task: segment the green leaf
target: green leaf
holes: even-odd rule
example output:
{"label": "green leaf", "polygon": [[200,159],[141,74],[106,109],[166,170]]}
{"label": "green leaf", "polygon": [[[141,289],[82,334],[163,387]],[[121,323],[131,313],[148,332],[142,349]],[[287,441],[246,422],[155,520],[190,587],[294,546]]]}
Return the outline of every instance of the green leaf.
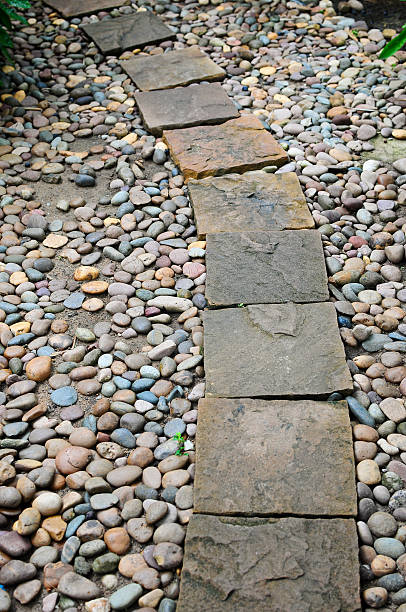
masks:
{"label": "green leaf", "polygon": [[[0,5],[0,9],[4,10],[5,13],[9,16],[10,20],[16,20],[20,21],[24,23],[28,23],[24,16],[21,15],[16,12],[12,9],[8,7],[1,7]],[[11,28],[11,24],[10,22],[10,26],[7,26],[9,30]]]}
{"label": "green leaf", "polygon": [[390,41],[386,45],[382,50],[379,56],[382,59],[387,59],[393,55],[403,47],[406,43],[406,23],[401,31],[401,32]]}
{"label": "green leaf", "polygon": [[31,8],[31,3],[27,0],[7,0],[7,2],[11,7],[19,9],[27,9]]}
{"label": "green leaf", "polygon": [[8,33],[2,28],[0,28],[0,48],[2,51],[3,47],[12,47],[12,42],[10,37]]}
{"label": "green leaf", "polygon": [[0,5],[0,23],[6,28],[10,30],[12,26],[10,17],[8,12],[4,7]]}
{"label": "green leaf", "polygon": [[20,15],[16,14],[15,19],[19,21],[24,24],[28,24],[28,22],[26,18],[22,15]]}

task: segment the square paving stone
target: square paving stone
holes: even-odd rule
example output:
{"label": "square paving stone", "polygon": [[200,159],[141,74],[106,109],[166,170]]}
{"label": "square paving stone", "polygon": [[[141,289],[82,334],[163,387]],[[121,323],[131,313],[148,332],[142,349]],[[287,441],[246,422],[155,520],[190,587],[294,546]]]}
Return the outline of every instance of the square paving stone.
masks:
{"label": "square paving stone", "polygon": [[207,398],[199,401],[199,424],[197,432],[197,449],[194,506],[195,512],[222,515],[268,516],[273,515],[340,516],[356,516],[357,511],[352,437],[347,403],[343,401],[332,403],[310,400],[273,400]]}
{"label": "square paving stone", "polygon": [[256,116],[250,115],[244,115],[238,118],[214,127],[197,127],[180,130],[164,131],[164,140],[168,146],[173,160],[180,168],[186,179],[193,178],[201,178],[214,175],[218,176],[228,173],[237,172],[241,173],[271,165],[281,166],[288,161],[288,156],[262,124]]}
{"label": "square paving stone", "polygon": [[155,44],[175,38],[175,33],[171,30],[159,19],[149,11],[144,11],[112,19],[105,19],[96,23],[88,24],[82,27],[85,32],[105,54],[112,54],[151,44]]}
{"label": "square paving stone", "polygon": [[190,84],[205,80],[209,81],[222,80],[225,76],[225,71],[221,68],[197,47],[191,47],[154,56],[147,55],[135,57],[122,62],[122,67],[140,90],[145,91],[166,89]]}
{"label": "square paving stone", "polygon": [[284,397],[288,398],[326,396],[336,391],[351,391],[352,380],[345,358],[344,348],[338,330],[336,311],[332,302],[315,304],[294,304],[258,305],[205,311],[204,316],[204,345],[206,380],[206,395],[214,397]]}
{"label": "square paving stone", "polygon": [[209,233],[266,230],[301,229],[314,227],[314,221],[309,210],[296,173],[269,174],[263,171],[253,171],[242,174],[231,174],[218,177],[210,177],[199,180],[190,179],[188,183],[188,189],[193,208],[198,234],[202,237]]}
{"label": "square paving stone", "polygon": [[123,0],[49,0],[45,0],[45,4],[58,11],[66,18],[86,15],[108,9],[123,6]]}
{"label": "square paving stone", "polygon": [[163,130],[207,124],[220,123],[228,119],[239,116],[238,110],[219,83],[193,85],[183,88],[177,88],[165,91],[156,91],[137,93],[135,99],[144,123],[149,131],[156,135],[161,134]]}
{"label": "square paving stone", "polygon": [[354,520],[338,518],[326,519],[285,518],[273,519],[220,517],[204,515],[193,515],[188,526],[185,547],[185,553],[177,612],[271,612],[360,612],[358,553],[357,535]]}
{"label": "square paving stone", "polygon": [[210,304],[217,306],[244,304],[279,303],[289,302],[302,303],[327,301],[329,296],[321,237],[317,230],[307,230],[295,231],[290,230],[282,232],[268,232],[264,231],[250,232],[207,234],[206,259],[207,272],[206,295]]}

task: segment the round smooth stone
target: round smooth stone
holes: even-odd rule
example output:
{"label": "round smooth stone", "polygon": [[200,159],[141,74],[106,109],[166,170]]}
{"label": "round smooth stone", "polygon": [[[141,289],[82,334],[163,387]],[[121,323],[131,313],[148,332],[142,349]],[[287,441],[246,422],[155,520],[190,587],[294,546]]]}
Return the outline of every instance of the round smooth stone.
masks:
{"label": "round smooth stone", "polygon": [[169,438],[173,437],[177,433],[183,434],[184,433],[186,429],[186,425],[184,421],[178,417],[167,422],[164,428],[164,432],[165,436]]}
{"label": "round smooth stone", "polygon": [[73,387],[69,386],[65,386],[55,390],[51,394],[51,401],[58,406],[63,407],[69,406],[75,404],[78,398],[77,392]]}
{"label": "round smooth stone", "polygon": [[384,537],[380,538],[377,538],[374,543],[374,547],[377,553],[383,555],[396,559],[401,556],[405,552],[405,548],[402,542],[394,538]]}
{"label": "round smooth stone", "polygon": [[137,584],[133,583],[132,584],[128,584],[114,592],[109,599],[110,605],[113,610],[124,610],[134,605],[141,595],[143,590],[141,586]]}

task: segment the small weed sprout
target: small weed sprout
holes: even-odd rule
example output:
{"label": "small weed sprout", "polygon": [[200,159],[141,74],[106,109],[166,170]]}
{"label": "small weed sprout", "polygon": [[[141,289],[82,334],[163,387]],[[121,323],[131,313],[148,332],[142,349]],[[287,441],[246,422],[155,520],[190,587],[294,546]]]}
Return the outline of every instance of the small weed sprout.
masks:
{"label": "small weed sprout", "polygon": [[175,451],[175,455],[180,456],[187,455],[189,454],[185,452],[184,445],[184,439],[181,433],[177,432],[173,437],[173,438],[178,444],[178,448],[176,452]]}

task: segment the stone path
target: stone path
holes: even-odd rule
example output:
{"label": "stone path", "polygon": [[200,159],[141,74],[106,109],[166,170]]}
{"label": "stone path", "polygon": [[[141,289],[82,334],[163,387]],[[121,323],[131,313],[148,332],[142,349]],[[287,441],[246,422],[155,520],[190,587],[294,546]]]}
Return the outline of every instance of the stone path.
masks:
{"label": "stone path", "polygon": [[165,130],[182,127],[220,123],[228,119],[238,117],[238,111],[219,83],[190,85],[186,88],[176,88],[165,92],[153,91],[137,93],[135,99],[144,122],[148,130],[154,134],[161,134]]}
{"label": "stone path", "polygon": [[122,67],[141,91],[157,90],[183,86],[202,81],[222,80],[225,76],[225,71],[222,69],[197,47],[190,48],[173,51],[157,56],[142,55],[122,62]]}
{"label": "stone path", "polygon": [[193,208],[198,233],[201,237],[219,232],[254,231],[261,231],[265,227],[269,230],[298,229],[310,228],[314,227],[314,222],[307,205],[296,174],[290,172],[278,175],[252,171],[240,175],[231,173],[221,177],[209,177],[198,181],[190,179],[188,183],[188,189]]}
{"label": "stone path", "polygon": [[321,302],[328,299],[327,275],[325,268],[320,234],[316,230],[288,231],[283,232],[239,232],[237,241],[235,234],[230,232],[207,234],[206,251],[206,267],[207,271],[206,296],[211,306],[229,306],[243,304],[256,304],[294,302],[298,303]]}
{"label": "stone path", "polygon": [[[383,63],[376,55],[391,35],[336,14],[329,0],[295,3],[269,0],[253,3],[143,1],[114,8],[116,2],[72,2],[59,7],[68,22],[46,7],[42,23],[37,5],[16,40],[17,71],[5,66],[4,133],[0,142],[0,377],[5,393],[0,393],[0,579],[14,599],[0,588],[0,609],[20,612],[20,603],[47,611],[106,612],[125,609],[175,611],[183,561],[179,611],[211,610],[352,611],[360,609],[356,542],[354,474],[357,480],[362,595],[366,605],[401,612],[405,609],[406,435],[406,295],[404,273],[406,161],[378,153],[364,163],[376,143],[406,138],[402,54]],[[354,466],[349,416],[343,398],[348,394],[357,470]],[[85,30],[97,43],[101,52],[84,36]],[[193,449],[198,411],[197,452]],[[205,395],[203,356],[208,377]],[[167,158],[169,149],[179,169]],[[346,10],[360,2],[348,0]]]}
{"label": "stone path", "polygon": [[[330,403],[311,400],[294,401],[290,400],[226,399],[207,398],[200,400],[199,407],[200,415],[197,436],[197,449],[194,509],[196,513],[247,517],[279,515],[310,516],[354,516],[356,512],[356,498],[352,443],[347,404],[343,402]],[[320,457],[323,457],[324,469],[320,471]],[[316,481],[318,492],[316,496],[314,490]]]}
{"label": "stone path", "polygon": [[237,518],[197,514],[192,517],[189,524],[180,595],[177,612],[201,612],[202,606],[211,612],[281,611],[286,612],[325,612],[330,609],[348,612],[360,612],[358,580],[354,572],[358,555],[356,533],[354,520],[334,518],[329,519],[283,518],[266,519],[241,517]]}
{"label": "stone path", "polygon": [[142,11],[129,16],[121,17],[111,20],[105,20],[83,26],[85,33],[93,40],[103,53],[108,54],[112,54],[164,41],[173,39],[175,35],[169,28],[150,11]]}
{"label": "stone path", "polygon": [[219,126],[193,127],[188,129],[164,131],[164,141],[168,144],[171,155],[174,161],[180,168],[186,179],[193,178],[203,178],[207,176],[215,176],[237,172],[243,172],[273,165],[279,166],[287,162],[287,155],[264,127],[258,118],[250,115],[245,115],[235,119],[231,120]]}
{"label": "stone path", "polygon": [[[204,313],[206,390],[210,396],[225,397],[296,397],[327,396],[336,391],[349,391],[352,387],[352,380],[346,363],[344,350],[338,331],[334,306],[330,302],[308,305],[300,305],[291,303],[251,305],[240,308],[209,310]],[[239,356],[238,369],[233,358],[234,354]]]}
{"label": "stone path", "polygon": [[109,9],[121,6],[122,4],[122,0],[44,0],[45,4],[62,14],[65,18],[74,17],[78,17],[84,15],[91,14],[97,11]]}
{"label": "stone path", "polygon": [[[319,233],[308,230],[277,232],[268,230],[312,227],[297,180],[288,174],[286,181],[259,173],[235,174],[285,163],[286,155],[257,118],[246,115],[224,122],[234,114],[223,100],[225,93],[217,83],[136,94],[135,99],[148,130],[163,134],[172,156],[187,179],[205,179],[190,181],[190,196],[196,207],[198,229],[207,239],[207,295],[211,306],[237,305],[241,308],[206,311],[204,318],[206,389],[208,399],[199,401],[201,420],[198,428],[194,512],[187,534],[178,612],[200,612],[203,600],[207,610],[258,611],[268,610],[322,612],[333,608],[353,612],[360,609],[355,529],[356,503],[351,432],[346,405],[301,399],[327,397],[338,391],[351,392],[353,384],[339,336],[334,305],[322,302],[328,298],[327,281]],[[172,74],[165,86],[178,86],[177,74],[198,73],[201,58],[178,55],[170,59]],[[128,73],[139,83],[148,83],[150,64],[159,65],[160,57],[139,63],[138,71]],[[257,401],[257,398],[294,398],[298,400]],[[257,517],[282,515],[290,518],[262,520]],[[214,127],[201,127],[210,122],[222,123]],[[226,175],[218,180],[203,177]],[[168,65],[163,57],[162,70]]]}

